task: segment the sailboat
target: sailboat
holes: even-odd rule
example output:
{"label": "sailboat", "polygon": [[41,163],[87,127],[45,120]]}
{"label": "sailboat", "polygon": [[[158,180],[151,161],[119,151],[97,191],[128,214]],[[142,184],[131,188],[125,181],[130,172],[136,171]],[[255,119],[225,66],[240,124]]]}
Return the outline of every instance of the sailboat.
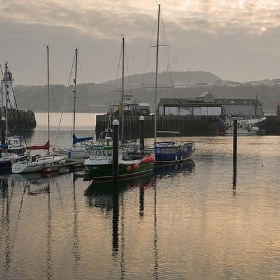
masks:
{"label": "sailboat", "polygon": [[[158,75],[159,53],[159,46],[160,16],[160,3],[158,6],[157,30],[156,53],[156,62],[155,85],[155,99],[154,130],[154,144],[152,147],[155,157],[155,164],[167,164],[174,163],[183,162],[189,159],[194,155],[195,151],[195,142],[191,141],[179,143],[175,141],[171,140],[163,141],[157,141],[157,135],[160,131],[157,131],[157,105]],[[161,133],[175,134],[179,134],[179,132],[169,131],[161,131]]]}
{"label": "sailboat", "polygon": [[58,165],[66,159],[67,158],[63,155],[52,155],[49,153],[50,145],[49,135],[50,129],[49,105],[49,80],[50,82],[49,73],[49,47],[47,44],[47,84],[48,106],[48,138],[47,142],[43,145],[38,145],[28,146],[27,149],[31,151],[32,150],[45,150],[47,151],[47,155],[39,155],[41,154],[34,155],[30,155],[25,159],[12,164],[12,173],[22,173],[39,172],[43,170],[43,168],[45,168]]}
{"label": "sailboat", "polygon": [[2,103],[1,110],[2,115],[1,116],[1,129],[0,136],[1,140],[0,147],[0,172],[10,172],[11,170],[12,162],[17,162],[15,161],[21,160],[25,157],[26,145],[23,137],[19,136],[9,136],[8,119],[8,99],[11,103],[13,99],[10,95],[10,90],[12,87],[12,73],[8,69],[8,64],[6,61],[5,66],[5,71],[3,76],[2,85],[2,94],[1,99]]}
{"label": "sailboat", "polygon": [[76,159],[81,158],[87,158],[89,157],[88,148],[89,144],[91,144],[93,139],[93,136],[83,137],[79,137],[79,139],[76,135],[76,110],[77,88],[77,77],[78,55],[78,48],[76,48],[74,58],[75,62],[74,87],[73,93],[74,93],[73,115],[73,123],[72,142],[72,146],[63,149],[53,150],[57,153],[64,154],[68,156],[68,158]]}
{"label": "sailboat", "polygon": [[[90,156],[83,162],[90,175],[95,181],[102,180],[113,180],[113,148],[112,137],[108,136],[108,133],[105,133],[105,139],[100,138],[100,143],[95,143],[89,146],[89,150]],[[118,175],[119,179],[123,179],[142,175],[153,172],[154,166],[154,156],[151,154],[147,154],[145,155],[138,150],[137,150],[135,142],[132,146],[122,143],[122,146],[119,146],[118,157]],[[122,77],[122,95],[121,102],[120,106],[122,111],[121,114],[121,142],[123,142],[124,124],[123,126],[124,115],[124,111],[123,107],[124,101],[124,66],[123,66]],[[124,36],[122,39],[122,52],[124,57]],[[123,60],[123,65],[124,65],[124,59]]]}

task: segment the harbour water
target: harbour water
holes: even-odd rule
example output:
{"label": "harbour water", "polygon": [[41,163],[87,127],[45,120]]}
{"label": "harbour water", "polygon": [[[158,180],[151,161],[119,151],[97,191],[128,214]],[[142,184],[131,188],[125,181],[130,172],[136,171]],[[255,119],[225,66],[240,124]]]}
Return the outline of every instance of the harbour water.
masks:
{"label": "harbour water", "polygon": [[[280,155],[280,136],[248,136],[238,137],[237,160],[237,167],[233,169],[232,150],[233,142],[231,136],[195,137],[197,151],[192,161],[186,164],[156,169],[154,174],[120,183],[117,207],[114,201],[111,183],[98,184],[84,180],[82,172],[67,173],[48,178],[5,175],[1,175],[0,199],[0,279],[10,280],[21,279],[196,279],[280,279],[280,191],[279,187]],[[31,136],[29,141],[33,142],[46,136],[46,128],[40,125]],[[59,139],[60,143],[68,143],[71,127],[64,129]],[[88,128],[83,121],[77,134],[88,135]],[[53,128],[51,135],[55,138],[56,132]]]}

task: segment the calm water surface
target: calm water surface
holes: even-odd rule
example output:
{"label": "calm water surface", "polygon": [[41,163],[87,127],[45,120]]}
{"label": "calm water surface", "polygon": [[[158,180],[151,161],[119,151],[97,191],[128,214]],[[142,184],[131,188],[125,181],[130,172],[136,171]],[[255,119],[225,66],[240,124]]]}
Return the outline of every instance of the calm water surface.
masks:
{"label": "calm water surface", "polygon": [[[0,197],[0,279],[250,279],[280,279],[280,205],[279,201],[280,137],[260,136],[238,137],[238,158],[236,171],[234,170],[232,160],[232,137],[195,137],[197,152],[191,163],[158,169],[152,175],[120,183],[117,203],[115,203],[111,183],[97,184],[83,179],[82,172],[63,174],[45,179],[33,177],[5,175],[1,176]],[[45,138],[46,130],[36,129],[29,142]],[[59,143],[66,143],[71,132],[66,130],[60,136]],[[86,135],[88,131],[80,129],[78,134]],[[56,131],[54,129],[51,137],[55,138]]]}

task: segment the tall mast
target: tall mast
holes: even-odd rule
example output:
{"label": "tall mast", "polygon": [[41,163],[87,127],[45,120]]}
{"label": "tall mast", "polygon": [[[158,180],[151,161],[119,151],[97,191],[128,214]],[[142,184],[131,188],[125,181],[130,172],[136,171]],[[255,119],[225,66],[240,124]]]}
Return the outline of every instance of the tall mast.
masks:
{"label": "tall mast", "polygon": [[7,143],[8,137],[8,106],[7,108],[8,104],[8,76],[9,78],[8,73],[8,67],[7,63],[8,65],[7,61],[5,64],[5,73],[4,77],[5,89],[6,98],[5,103],[5,143]]}
{"label": "tall mast", "polygon": [[124,47],[125,49],[124,37],[122,37],[122,81],[121,98],[121,142],[123,142],[124,130]]}
{"label": "tall mast", "polygon": [[159,47],[159,37],[160,19],[160,4],[158,4],[158,13],[157,30],[157,34],[156,51],[156,65],[155,82],[155,112],[154,119],[155,117],[154,130],[154,143],[156,143],[157,131],[157,99],[158,75],[158,65]]}
{"label": "tall mast", "polygon": [[74,86],[74,104],[73,109],[74,107],[73,112],[73,135],[75,132],[75,121],[76,117],[75,119],[76,107],[76,97],[77,81],[77,62],[78,48],[76,48],[75,51],[75,69]]}
{"label": "tall mast", "polygon": [[48,103],[47,101],[48,109],[47,107],[48,111],[48,118],[47,116],[48,120],[48,142],[49,140],[49,134],[50,122],[49,107],[50,102],[49,93],[50,80],[49,73],[49,47],[47,44],[47,87]]}

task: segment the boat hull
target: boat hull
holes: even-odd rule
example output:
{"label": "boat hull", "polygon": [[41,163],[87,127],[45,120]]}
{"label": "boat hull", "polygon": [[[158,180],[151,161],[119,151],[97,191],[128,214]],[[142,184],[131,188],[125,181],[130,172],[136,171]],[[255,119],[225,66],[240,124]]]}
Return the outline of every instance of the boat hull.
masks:
{"label": "boat hull", "polygon": [[26,160],[17,162],[13,164],[12,165],[12,173],[18,174],[21,173],[42,172],[44,168],[51,167],[58,165],[66,158],[63,156],[48,156],[46,157],[42,157],[37,159],[33,161]]}
{"label": "boat hull", "polygon": [[155,163],[156,165],[163,164],[170,164],[183,162],[189,160],[194,155],[195,151],[195,147],[193,142],[189,142],[182,145],[172,144],[167,144],[169,145],[163,144],[156,144],[154,149],[155,155]]}
{"label": "boat hull", "polygon": [[[119,179],[134,177],[140,176],[147,173],[153,172],[154,167],[154,163],[152,162],[138,162],[140,163],[133,162],[135,163],[132,162],[128,163],[119,163],[118,174]],[[113,165],[112,163],[100,164],[101,165],[95,164],[91,165],[85,161],[85,165],[88,170],[90,174],[90,177],[95,180],[112,180],[113,178]]]}

